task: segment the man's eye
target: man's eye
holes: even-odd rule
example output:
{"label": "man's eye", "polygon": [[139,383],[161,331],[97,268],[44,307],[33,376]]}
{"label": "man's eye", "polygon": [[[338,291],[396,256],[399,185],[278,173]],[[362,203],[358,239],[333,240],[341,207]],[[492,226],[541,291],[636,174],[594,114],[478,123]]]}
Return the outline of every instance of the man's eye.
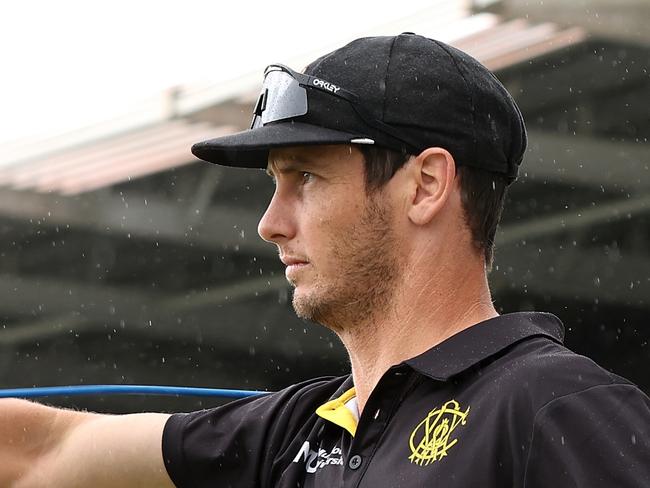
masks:
{"label": "man's eye", "polygon": [[303,182],[305,183],[310,181],[312,180],[314,176],[312,173],[308,172],[302,172],[301,174]]}

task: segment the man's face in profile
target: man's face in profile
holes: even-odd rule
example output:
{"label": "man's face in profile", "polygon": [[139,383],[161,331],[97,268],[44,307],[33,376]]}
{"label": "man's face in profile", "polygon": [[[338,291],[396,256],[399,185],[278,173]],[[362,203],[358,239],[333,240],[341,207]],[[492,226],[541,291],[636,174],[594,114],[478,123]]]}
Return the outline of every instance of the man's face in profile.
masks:
{"label": "man's face in profile", "polygon": [[393,213],[381,189],[367,195],[365,181],[365,162],[361,152],[349,145],[307,146],[278,149],[270,152],[268,170],[276,185],[275,193],[257,229],[262,238],[277,245],[281,259],[286,266],[286,277],[294,287],[293,306],[299,316],[336,329],[352,325],[356,318],[363,318],[384,308],[390,299],[398,272],[396,253],[398,247],[392,220]]}

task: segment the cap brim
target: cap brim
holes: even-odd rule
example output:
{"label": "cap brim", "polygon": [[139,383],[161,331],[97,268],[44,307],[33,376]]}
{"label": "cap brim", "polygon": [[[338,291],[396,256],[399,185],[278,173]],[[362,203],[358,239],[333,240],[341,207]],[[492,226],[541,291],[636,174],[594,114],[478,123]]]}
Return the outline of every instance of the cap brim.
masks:
{"label": "cap brim", "polygon": [[222,165],[249,168],[267,168],[269,149],[274,148],[294,146],[338,144],[350,143],[353,139],[368,137],[363,135],[339,131],[309,124],[291,121],[289,122],[270,124],[262,127],[196,143],[191,148],[192,153],[198,158],[208,162]]}

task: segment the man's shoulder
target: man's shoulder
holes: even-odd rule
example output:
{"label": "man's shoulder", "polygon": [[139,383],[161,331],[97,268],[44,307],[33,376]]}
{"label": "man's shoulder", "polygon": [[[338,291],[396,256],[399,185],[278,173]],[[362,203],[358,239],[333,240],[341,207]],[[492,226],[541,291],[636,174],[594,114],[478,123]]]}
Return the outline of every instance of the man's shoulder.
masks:
{"label": "man's shoulder", "polygon": [[[574,352],[560,344],[543,344],[539,341],[539,350],[532,360],[513,361],[512,365],[515,369],[512,406],[518,417],[512,425],[525,426],[522,444],[530,442],[526,457],[525,486],[547,486],[554,483],[564,486],[646,486],[643,481],[648,481],[648,458],[650,418],[650,398],[632,382],[605,369],[592,359]],[[549,465],[555,466],[553,471],[548,470]],[[591,466],[585,471],[584,466]]]}
{"label": "man's shoulder", "polygon": [[508,385],[505,390],[510,392],[512,399],[526,402],[532,411],[538,411],[554,401],[564,397],[568,398],[594,388],[605,394],[613,394],[620,389],[637,388],[630,381],[607,370],[590,358],[575,352],[563,345],[544,337],[535,337],[517,344],[487,368],[488,375],[499,376],[501,385]]}

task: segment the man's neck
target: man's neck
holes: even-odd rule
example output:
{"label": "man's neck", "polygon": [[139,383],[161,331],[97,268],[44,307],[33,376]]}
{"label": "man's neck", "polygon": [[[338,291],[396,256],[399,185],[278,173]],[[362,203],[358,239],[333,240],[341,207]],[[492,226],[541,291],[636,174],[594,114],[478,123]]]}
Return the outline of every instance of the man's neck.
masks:
{"label": "man's neck", "polygon": [[372,317],[363,323],[357,323],[353,328],[337,331],[350,356],[353,377],[360,413],[371,393],[383,375],[391,366],[421,354],[455,334],[473,325],[498,315],[492,304],[484,271],[466,271],[465,276],[449,276],[449,272],[439,271],[426,279],[412,279],[400,285],[400,290],[387,313]]}

